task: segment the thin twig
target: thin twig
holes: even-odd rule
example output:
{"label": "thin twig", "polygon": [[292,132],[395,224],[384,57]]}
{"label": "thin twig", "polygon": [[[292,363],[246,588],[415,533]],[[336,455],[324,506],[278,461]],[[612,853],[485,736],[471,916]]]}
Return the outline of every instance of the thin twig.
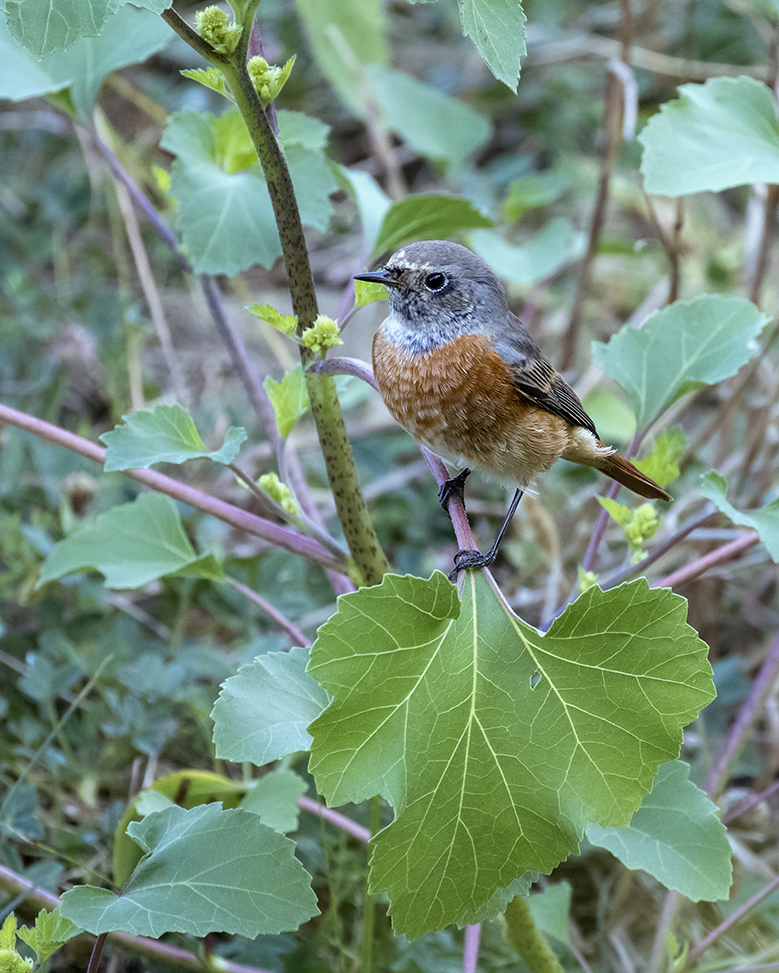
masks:
{"label": "thin twig", "polygon": [[463,954],[463,973],[476,973],[480,946],[481,924],[467,925],[465,929],[464,947]]}
{"label": "thin twig", "polygon": [[695,560],[662,579],[653,583],[652,587],[673,587],[699,577],[711,568],[740,556],[744,552],[759,543],[760,539],[756,532],[749,532]]}
{"label": "thin twig", "polygon": [[290,620],[266,599],[247,585],[231,577],[226,577],[225,582],[250,600],[259,607],[283,629],[292,639],[293,645],[304,647],[310,644],[310,640],[295,623]]}
{"label": "thin twig", "polygon": [[769,185],[766,190],[763,208],[763,215],[760,240],[754,272],[750,282],[749,295],[749,300],[759,306],[762,288],[768,269],[776,219],[777,206],[779,202],[779,185]]}
{"label": "thin twig", "polygon": [[[317,541],[290,529],[273,523],[165,475],[151,470],[123,470],[122,474],[138,481],[158,492],[166,494],[245,532],[297,554],[307,557],[337,571],[346,573],[347,567],[342,559],[337,559]],[[24,430],[55,444],[63,446],[103,466],[105,450],[96,444],[59,427],[0,403],[0,421]]]}
{"label": "thin twig", "polygon": [[371,837],[370,830],[352,820],[339,812],[329,808],[313,799],[302,795],[297,802],[299,807],[326,820],[364,843],[368,842]]}
{"label": "thin twig", "polygon": [[779,789],[779,780],[773,782],[770,786],[761,792],[753,794],[723,814],[721,819],[722,823],[726,825],[776,793]]}

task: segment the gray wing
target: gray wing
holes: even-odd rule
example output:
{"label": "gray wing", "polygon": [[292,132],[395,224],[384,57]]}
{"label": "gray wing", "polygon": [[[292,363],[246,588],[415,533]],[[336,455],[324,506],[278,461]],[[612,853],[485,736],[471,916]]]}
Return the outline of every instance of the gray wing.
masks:
{"label": "gray wing", "polygon": [[584,427],[598,436],[593,422],[584,409],[577,395],[543,355],[525,327],[514,315],[510,315],[512,331],[492,341],[495,349],[508,364],[518,391],[545,410],[562,418],[571,425]]}

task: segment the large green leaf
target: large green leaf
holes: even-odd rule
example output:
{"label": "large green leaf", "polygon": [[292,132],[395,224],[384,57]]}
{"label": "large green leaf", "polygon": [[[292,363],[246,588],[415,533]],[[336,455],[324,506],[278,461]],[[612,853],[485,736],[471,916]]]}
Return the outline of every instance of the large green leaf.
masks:
{"label": "large green leaf", "polygon": [[156,938],[168,932],[183,932],[200,937],[212,932],[229,932],[253,939],[258,935],[293,930],[318,912],[309,876],[294,855],[294,843],[262,822],[259,816],[239,809],[223,810],[219,803],[201,805],[188,810],[175,806],[147,815],[143,820],[130,823],[126,831],[146,853],[123,888],[121,897],[108,890],[79,885],[63,895],[60,913],[93,934],[118,930]]}
{"label": "large green leaf", "polygon": [[384,216],[378,236],[373,248],[373,256],[378,257],[385,253],[393,251],[409,241],[429,239],[445,239],[460,230],[494,226],[493,221],[479,212],[469,200],[433,194],[410,195],[391,206]]}
{"label": "large green leaf", "polygon": [[562,614],[544,636],[511,614],[478,572],[468,574],[461,607],[454,588],[438,573],[428,581],[387,575],[381,585],[339,598],[337,613],[321,628],[308,669],[335,699],[309,729],[314,739],[310,767],[327,802],[335,805],[380,793],[395,807],[396,819],[372,840],[370,888],[388,893],[395,930],[411,937],[465,920],[495,893],[529,870],[548,872],[575,850],[588,822],[625,827],[651,785],[659,764],[678,755],[683,729],[714,696],[705,646],[686,622],[686,602],[669,590],[649,589],[644,578],[605,592],[592,587]]}
{"label": "large green leaf", "polygon": [[208,451],[193,421],[186,411],[177,405],[158,405],[153,412],[141,411],[123,416],[123,423],[110,432],[102,434],[99,438],[106,446],[104,468],[106,472],[130,469],[144,469],[161,462],[182,463],[190,459],[205,458],[227,465],[234,460],[247,435],[242,427],[231,427],[227,430],[222,448],[214,451]]}
{"label": "large green leaf", "polygon": [[366,67],[365,77],[378,104],[387,127],[398,135],[420,154],[431,159],[445,162],[456,169],[489,140],[492,126],[487,119],[462,102],[445,94],[403,72],[376,65]]}
{"label": "large green leaf", "polygon": [[96,518],[94,522],[54,545],[41,566],[38,585],[74,572],[93,569],[103,573],[108,588],[136,588],[165,575],[181,574],[218,580],[223,577],[221,568],[211,555],[198,556],[185,534],[177,507],[169,497],[154,493],[140,494],[134,502],[116,506]]}
{"label": "large green leaf", "polygon": [[116,12],[117,0],[26,0],[6,0],[5,9],[10,30],[17,42],[25,47],[36,59],[41,60],[57,50],[65,51],[81,37],[94,37],[99,35],[109,17]]}
{"label": "large green leaf", "polygon": [[756,183],[779,183],[779,125],[776,118],[776,103],[770,89],[764,84],[748,77],[710,78],[705,84],[687,84],[679,88],[680,98],[663,105],[659,114],[652,117],[638,137],[645,147],[641,166],[647,192],[674,196],[710,190],[717,191],[738,185]]}
{"label": "large green leaf", "polygon": [[733,523],[756,530],[774,562],[779,563],[779,499],[757,510],[739,511],[726,499],[727,484],[724,478],[716,472],[712,471],[702,476],[701,489],[703,496],[712,501]]}
{"label": "large green leaf", "polygon": [[693,901],[716,901],[727,897],[732,879],[731,852],[726,830],[719,818],[717,808],[704,793],[689,780],[689,766],[681,760],[673,760],[660,767],[651,791],[646,797],[627,828],[606,828],[590,823],[586,832],[589,841],[612,852],[629,868],[647,871],[667,887],[681,893]]}
{"label": "large green leaf", "polygon": [[638,330],[626,325],[606,344],[592,342],[592,354],[595,362],[627,391],[633,405],[639,428],[643,428],[684,393],[722,380],[733,375],[759,351],[756,339],[769,319],[750,302],[738,296],[704,295],[690,302],[679,301],[651,315]]}
{"label": "large green leaf", "polygon": [[[97,36],[74,37],[64,52],[59,50],[60,44],[55,45],[44,63],[39,64],[31,54],[16,45],[6,33],[5,24],[1,29],[0,51],[5,52],[0,90],[0,95],[17,100],[69,88],[72,101],[80,117],[85,119],[90,117],[100,86],[107,75],[122,67],[143,61],[166,46],[174,35],[168,26],[158,17],[147,11],[126,5],[104,22]],[[48,44],[48,37],[64,36],[57,26],[60,22],[60,4],[67,5],[77,30],[81,31],[81,18],[91,9],[98,16],[100,4],[74,3],[70,0],[50,0],[50,31],[42,41]],[[31,10],[41,5],[38,0],[24,0],[18,7],[22,11]],[[33,43],[34,32],[27,37]],[[9,16],[9,22],[14,24],[14,17]]]}
{"label": "large green leaf", "polygon": [[[204,112],[179,112],[170,117],[161,145],[176,156],[171,171],[171,194],[178,202],[177,225],[196,272],[235,274],[256,263],[270,267],[282,251],[266,185],[247,130],[238,112],[229,112],[219,118]],[[326,228],[332,209],[329,196],[338,186],[323,150],[328,126],[298,113],[279,111],[278,116],[280,133],[303,222],[322,230]]]}
{"label": "large green leaf", "polygon": [[575,229],[569,220],[562,218],[551,219],[533,238],[523,245],[510,244],[498,232],[489,230],[475,230],[469,235],[472,249],[483,258],[501,278],[527,287],[550,276],[567,264],[579,258],[584,252],[586,245],[585,235]]}
{"label": "large green leaf", "polygon": [[520,71],[521,59],[526,55],[526,19],[520,0],[458,0],[463,33],[471,38],[480,55],[487,64],[495,77],[516,93]]}
{"label": "large green leaf", "polygon": [[289,754],[310,749],[311,738],[306,728],[326,707],[331,697],[306,670],[309,654],[308,649],[296,647],[287,652],[270,653],[258,657],[225,682],[211,714],[214,724],[213,740],[217,757],[235,762],[250,762],[260,766]]}
{"label": "large green leaf", "polygon": [[355,111],[362,113],[367,110],[363,96],[362,67],[368,64],[386,64],[388,60],[387,45],[385,37],[385,6],[382,0],[298,0],[297,9],[305,27],[316,64],[344,101]]}

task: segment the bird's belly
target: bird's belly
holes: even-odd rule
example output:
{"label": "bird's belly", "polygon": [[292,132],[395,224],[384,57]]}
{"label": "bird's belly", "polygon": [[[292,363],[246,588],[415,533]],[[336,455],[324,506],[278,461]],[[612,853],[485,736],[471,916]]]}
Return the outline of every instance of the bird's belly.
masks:
{"label": "bird's belly", "polygon": [[481,335],[466,335],[424,354],[412,353],[393,342],[380,329],[373,342],[373,367],[378,386],[391,415],[414,437],[451,462],[478,468],[503,481],[526,486],[539,474],[547,470],[571,444],[572,427],[561,418],[540,408],[522,396],[516,387],[507,368],[486,337]]}

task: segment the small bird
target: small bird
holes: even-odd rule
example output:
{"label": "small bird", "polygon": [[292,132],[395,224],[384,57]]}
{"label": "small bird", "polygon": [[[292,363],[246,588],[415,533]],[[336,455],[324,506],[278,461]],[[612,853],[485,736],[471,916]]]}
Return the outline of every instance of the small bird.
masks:
{"label": "small bird", "polygon": [[596,468],[643,498],[671,500],[670,495],[599,439],[593,422],[572,389],[545,358],[522,322],[509,310],[505,290],[486,262],[463,246],[445,241],[426,241],[407,245],[393,254],[382,269],[355,276],[359,280],[382,283],[388,288],[389,313],[373,339],[373,368],[378,387],[392,416],[415,438],[445,460],[465,469],[443,485],[438,495],[445,510],[454,491],[462,492],[471,467],[518,486],[501,530],[490,552],[458,551],[453,575],[463,568],[481,567],[491,564],[526,487],[560,458]]}

